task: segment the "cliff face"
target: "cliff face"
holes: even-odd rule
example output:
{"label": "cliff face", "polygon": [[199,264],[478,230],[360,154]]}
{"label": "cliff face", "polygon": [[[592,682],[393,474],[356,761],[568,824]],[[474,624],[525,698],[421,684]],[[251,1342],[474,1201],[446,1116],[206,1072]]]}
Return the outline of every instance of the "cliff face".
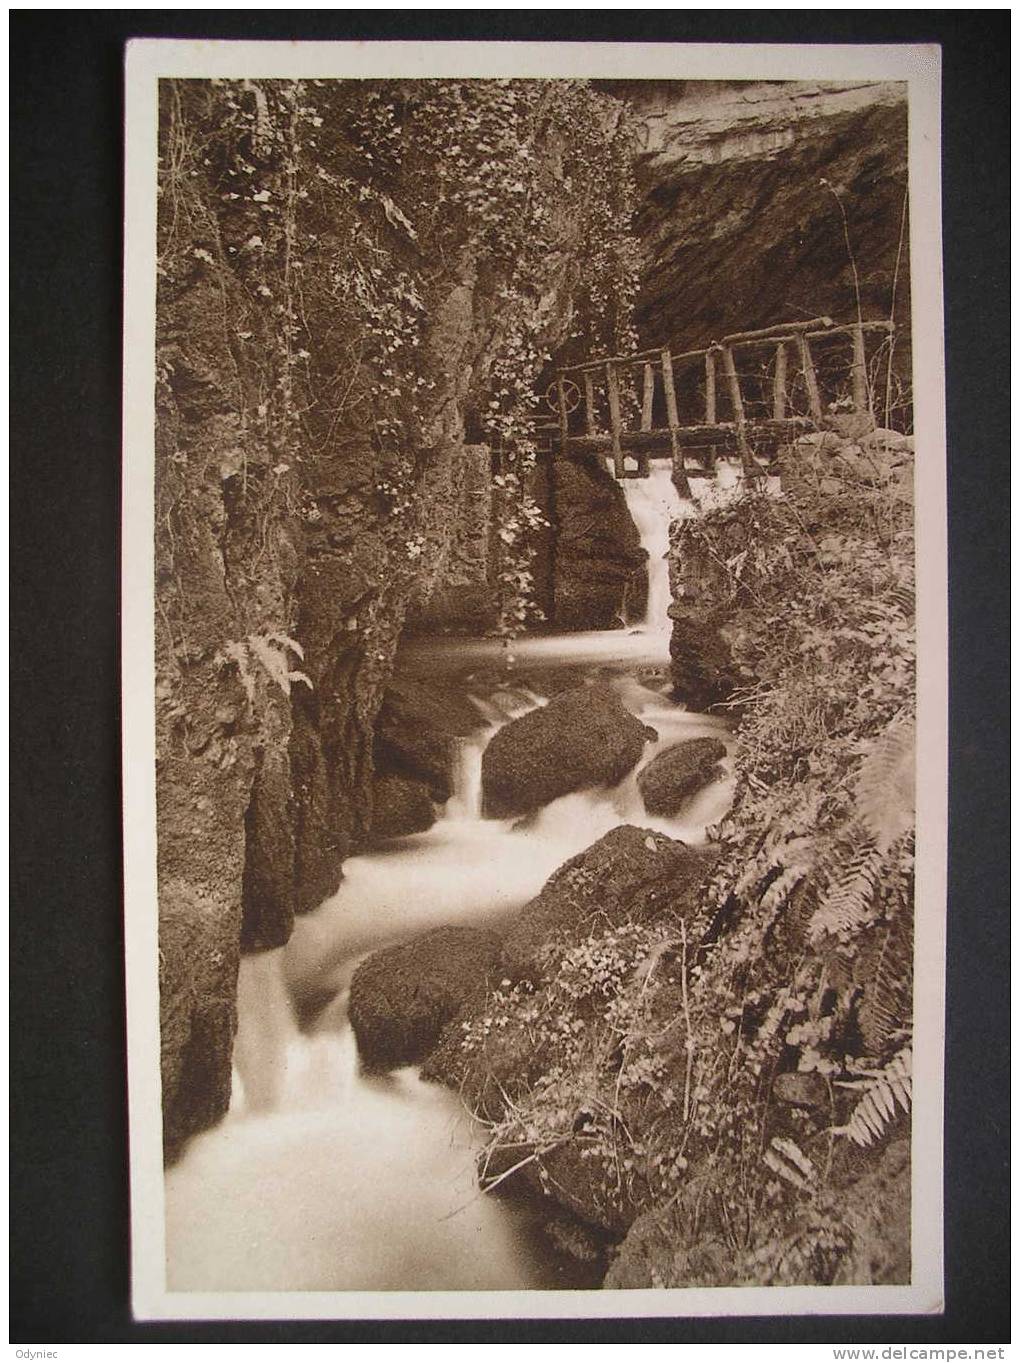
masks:
{"label": "cliff face", "polygon": [[[161,571],[157,628],[159,846],[165,1127],[168,1150],[222,1115],[228,1103],[238,950],[283,945],[296,915],[314,907],[338,887],[343,859],[366,838],[372,816],[373,730],[409,603],[427,591],[440,563],[435,543],[412,567],[376,493],[378,459],[370,427],[350,423],[300,469],[282,466],[268,442],[240,429],[231,400],[238,362],[214,324],[226,280],[196,275],[162,297],[167,378],[161,390],[159,429],[161,512],[156,533]],[[475,299],[455,286],[457,325],[440,299],[425,344],[442,347],[433,403],[432,444],[413,451],[434,522],[458,519],[436,489],[469,479],[478,448],[463,445],[463,385],[492,339],[476,324]]]}
{"label": "cliff face", "polygon": [[[451,566],[478,559],[480,545],[463,542],[477,499],[491,503],[486,456],[464,433],[486,411],[502,441],[505,497],[513,481],[514,385],[577,328],[576,299],[584,237],[594,226],[581,212],[553,215],[542,208],[583,189],[611,137],[613,118],[588,120],[588,168],[572,166],[564,154],[565,128],[614,106],[582,89],[559,90],[552,108],[540,88],[431,86],[417,93],[358,83],[169,83],[162,87],[157,326],[156,603],[158,853],[164,1134],[167,1153],[222,1116],[228,1105],[239,954],[285,943],[297,914],[311,909],[338,887],[343,859],[369,836],[373,798],[373,731],[407,614],[421,611]],[[507,179],[491,182],[495,147],[505,156]]]}
{"label": "cliff face", "polygon": [[[845,211],[865,316],[889,316],[906,186],[907,119],[905,87],[885,82],[839,86],[804,82],[689,82],[613,85],[633,104],[638,130],[636,173],[639,208],[636,223],[642,254],[641,288],[637,304],[637,325],[644,343],[671,342],[693,349],[732,331],[756,328],[789,319],[826,315],[845,321],[855,314],[853,269],[848,254],[840,203]],[[909,263],[905,233],[898,273],[899,320],[904,320]]]}
{"label": "cliff face", "polygon": [[[566,459],[551,447],[538,459],[530,489],[544,522],[532,535],[534,599],[547,625],[562,631],[615,628],[642,614],[647,595],[647,558],[620,487],[597,458]],[[498,619],[498,594],[495,581],[500,556],[491,472],[491,450],[486,446],[468,446],[457,472],[443,480],[439,492],[447,512],[443,557],[428,597],[408,615],[408,629],[418,633],[476,634],[493,630]]]}

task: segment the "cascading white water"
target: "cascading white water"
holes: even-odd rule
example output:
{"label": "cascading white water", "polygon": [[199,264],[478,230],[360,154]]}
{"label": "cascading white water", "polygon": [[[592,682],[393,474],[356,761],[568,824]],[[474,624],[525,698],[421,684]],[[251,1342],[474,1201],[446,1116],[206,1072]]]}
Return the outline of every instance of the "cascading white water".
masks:
{"label": "cascading white water", "polygon": [[628,509],[640,535],[641,545],[648,555],[648,597],[645,615],[640,628],[657,635],[669,634],[671,626],[668,610],[671,602],[668,559],[670,522],[690,513],[690,505],[682,502],[672,481],[672,467],[670,463],[653,462],[647,477],[625,479],[622,486]]}
{"label": "cascading white water", "polygon": [[484,749],[492,735],[505,723],[545,704],[546,700],[524,687],[503,688],[489,696],[471,696],[472,701],[486,723],[486,727],[473,735],[460,739],[453,772],[453,793],[446,805],[443,817],[445,821],[480,820],[482,816],[482,760]]}
{"label": "cascading white water", "polygon": [[[722,720],[688,713],[629,673],[668,660],[668,519],[679,505],[666,468],[624,486],[649,557],[651,586],[646,624],[639,630],[518,640],[513,651],[520,667],[591,666],[618,691],[626,707],[657,732],[637,769],[615,787],[583,791],[557,799],[523,824],[481,818],[481,771],[483,748],[500,726],[546,700],[524,686],[472,687],[480,727],[461,744],[453,795],[433,829],[347,861],[339,892],[299,922],[286,948],[244,959],[240,970],[234,1092],[230,1113],[218,1127],[194,1139],[166,1181],[168,1287],[173,1291],[531,1288],[586,1285],[535,1235],[521,1206],[478,1195],[473,1167],[479,1135],[454,1094],[422,1082],[410,1068],[382,1078],[362,1075],[347,1015],[348,988],[356,966],[369,952],[442,924],[496,926],[536,894],[554,869],[620,823],[636,823],[694,843],[726,811],[733,786],[729,773],[701,793],[678,820],[651,819],[644,811],[635,774],[659,750],[686,737],[727,734]],[[494,641],[421,645],[407,653],[424,670],[450,675],[508,656]]]}

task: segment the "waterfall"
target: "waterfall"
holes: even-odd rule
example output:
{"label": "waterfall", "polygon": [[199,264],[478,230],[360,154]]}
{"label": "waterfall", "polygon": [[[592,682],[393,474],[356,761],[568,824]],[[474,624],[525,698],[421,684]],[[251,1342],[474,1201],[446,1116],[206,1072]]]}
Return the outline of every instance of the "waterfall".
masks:
{"label": "waterfall", "polygon": [[671,463],[655,462],[647,478],[629,478],[622,483],[623,491],[630,514],[639,533],[641,545],[648,555],[648,597],[645,615],[639,626],[643,631],[657,635],[668,635],[672,625],[668,613],[671,600],[668,557],[670,523],[691,512],[682,501],[673,483]]}

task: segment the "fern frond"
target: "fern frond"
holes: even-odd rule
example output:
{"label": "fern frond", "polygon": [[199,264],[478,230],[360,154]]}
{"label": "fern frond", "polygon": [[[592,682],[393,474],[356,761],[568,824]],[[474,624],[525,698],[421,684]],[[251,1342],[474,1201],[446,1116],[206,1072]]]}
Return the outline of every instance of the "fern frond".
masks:
{"label": "fern frond", "polygon": [[875,846],[865,844],[854,851],[842,874],[837,875],[811,919],[809,934],[814,941],[825,935],[846,937],[857,931],[875,917],[877,889],[885,858],[884,852]]}
{"label": "fern frond", "polygon": [[796,1143],[791,1140],[779,1137],[773,1137],[768,1148],[763,1155],[763,1161],[773,1172],[800,1189],[809,1190],[816,1178],[816,1170],[811,1162]]}
{"label": "fern frond", "polygon": [[834,1134],[844,1135],[859,1146],[866,1147],[881,1137],[896,1114],[897,1104],[909,1115],[912,1099],[912,1049],[907,1045],[881,1070],[868,1072],[862,1080],[836,1081],[839,1087],[858,1091],[862,1094],[845,1126],[833,1128]]}
{"label": "fern frond", "polygon": [[877,847],[883,852],[900,838],[913,829],[915,820],[915,761],[916,737],[914,720],[910,715],[900,714],[894,718],[885,730],[876,738],[858,773],[855,791],[857,815]]}
{"label": "fern frond", "polygon": [[869,1054],[877,1055],[883,1053],[895,1037],[909,1027],[912,1016],[913,986],[913,935],[911,915],[905,907],[887,923],[876,927],[869,941],[858,951],[854,966],[854,979],[862,991],[857,1013],[862,1038]]}
{"label": "fern frond", "polygon": [[284,634],[275,632],[265,635],[249,634],[244,640],[227,642],[222,651],[222,657],[235,663],[247,700],[249,713],[255,704],[256,676],[251,665],[254,660],[261,665],[271,682],[275,683],[288,698],[293,682],[302,682],[312,691],[313,683],[306,673],[291,669],[287,654],[289,649],[302,659],[304,655],[301,645]]}
{"label": "fern frond", "polygon": [[290,670],[287,649],[294,651],[299,657],[303,657],[301,646],[287,636],[279,633],[265,635],[248,635],[246,642],[252,656],[260,662],[272,682],[279,686],[286,696],[290,695],[292,681],[302,681],[312,690],[312,682],[304,672]]}
{"label": "fern frond", "polygon": [[901,614],[908,620],[912,620],[916,612],[916,598],[914,589],[906,584],[893,588],[890,594]]}
{"label": "fern frond", "polygon": [[807,862],[801,862],[786,868],[778,878],[774,880],[762,896],[761,907],[767,913],[774,913],[785,903],[795,889],[804,879],[811,869]]}
{"label": "fern frond", "polygon": [[299,643],[289,636],[280,632],[273,632],[265,636],[268,643],[274,644],[282,650],[291,650],[300,660],[304,661],[304,649]]}
{"label": "fern frond", "polygon": [[[779,869],[782,873],[779,879],[783,879],[791,871],[797,871],[795,878],[786,885],[781,897],[785,898],[788,893],[812,868],[814,857],[814,841],[808,837],[789,837],[778,839],[768,838],[760,850],[748,863],[734,885],[734,893],[745,898],[755,885],[773,871]],[[762,900],[763,905],[779,881],[777,880],[769,888]]]}

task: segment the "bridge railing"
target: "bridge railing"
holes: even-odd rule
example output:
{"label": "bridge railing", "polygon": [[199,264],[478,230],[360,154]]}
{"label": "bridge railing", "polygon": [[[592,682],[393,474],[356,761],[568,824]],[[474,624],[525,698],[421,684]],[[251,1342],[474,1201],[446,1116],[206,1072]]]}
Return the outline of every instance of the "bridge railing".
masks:
{"label": "bridge railing", "polygon": [[[812,343],[837,339],[848,349],[842,368],[849,376],[851,410],[864,415],[874,410],[868,375],[868,337],[877,334],[889,337],[895,328],[888,319],[836,325],[826,316],[728,335],[704,348],[676,353],[667,347],[593,360],[560,370],[553,384],[561,443],[565,453],[600,452],[611,455],[616,478],[647,476],[650,456],[670,454],[681,495],[690,495],[685,458],[687,449],[702,452],[710,473],[717,448],[735,445],[746,474],[753,477],[762,472],[754,455],[758,443],[776,444],[823,423],[825,412]],[[749,415],[749,406],[762,407],[761,374],[757,375],[759,394],[752,400],[746,396],[747,377],[738,366],[738,356],[760,351],[771,352],[771,391],[766,398],[767,416]],[[797,380],[807,412],[790,415],[793,380]],[[679,393],[688,394],[692,369],[698,408],[692,412],[686,400],[682,414]],[[636,470],[625,467],[628,453],[636,460]],[[723,408],[728,409],[729,421],[719,420]],[[608,416],[602,423],[601,407]]]}

